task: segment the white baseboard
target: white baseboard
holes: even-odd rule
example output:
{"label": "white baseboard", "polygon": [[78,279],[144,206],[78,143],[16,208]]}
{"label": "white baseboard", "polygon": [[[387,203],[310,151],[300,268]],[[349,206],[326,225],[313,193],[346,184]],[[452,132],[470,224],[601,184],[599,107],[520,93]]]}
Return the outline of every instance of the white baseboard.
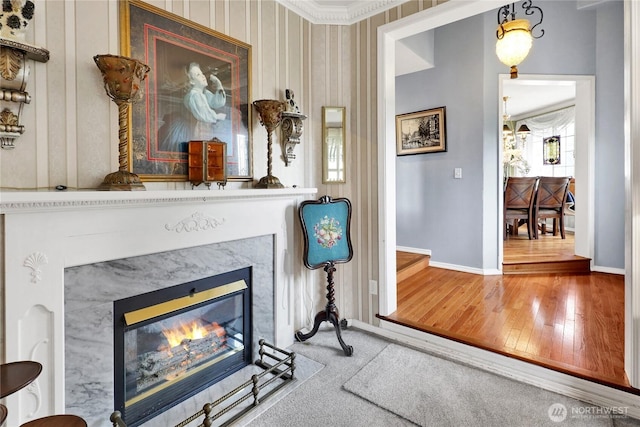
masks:
{"label": "white baseboard", "polygon": [[[470,273],[474,274],[485,275],[501,275],[502,273],[499,269],[491,270],[485,270],[477,268],[451,264],[430,260],[429,265],[434,267],[457,271]],[[401,246],[397,246],[396,249],[398,251],[419,254],[426,255],[430,257],[432,256],[431,250],[427,249],[409,247]]]}
{"label": "white baseboard", "polygon": [[607,267],[599,266],[595,266],[595,265],[591,267],[591,271],[605,273],[621,275],[625,275],[625,269]]}
{"label": "white baseboard", "polygon": [[495,269],[486,269],[476,268],[465,266],[451,264],[430,260],[429,265],[434,267],[463,272],[475,274],[480,275],[502,275],[502,271]]}
{"label": "white baseboard", "polygon": [[635,418],[640,418],[640,399],[636,395],[559,372],[451,340],[402,326],[388,321],[380,320],[380,328],[357,320],[350,320],[353,327],[387,338],[394,341],[427,351],[438,356],[457,361],[506,377],[591,404],[607,408],[624,408],[626,415]]}
{"label": "white baseboard", "polygon": [[407,247],[401,246],[397,246],[396,249],[398,251],[411,253],[420,254],[424,255],[431,256],[431,250],[427,249],[417,248]]}
{"label": "white baseboard", "polygon": [[[483,275],[501,275],[504,273],[499,269],[484,269],[458,265],[439,262],[431,259],[429,265],[434,267],[457,271]],[[405,252],[426,255],[432,257],[432,251],[428,249],[417,248],[401,246],[397,246],[395,250]],[[624,275],[625,273],[624,269],[599,266],[591,266],[591,271],[613,274]]]}

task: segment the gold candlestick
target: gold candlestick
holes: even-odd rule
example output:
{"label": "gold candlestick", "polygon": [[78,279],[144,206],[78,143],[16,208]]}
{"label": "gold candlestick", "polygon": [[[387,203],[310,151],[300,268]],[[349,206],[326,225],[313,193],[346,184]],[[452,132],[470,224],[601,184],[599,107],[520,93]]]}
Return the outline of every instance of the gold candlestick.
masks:
{"label": "gold candlestick", "polygon": [[260,123],[266,128],[268,137],[267,143],[268,153],[267,176],[261,178],[254,188],[283,188],[284,186],[280,182],[278,178],[272,175],[272,131],[282,122],[282,114],[286,108],[286,103],[276,100],[257,100],[252,103],[258,112]]}
{"label": "gold candlestick", "polygon": [[146,77],[150,69],[147,65],[135,59],[114,55],[94,55],[94,61],[102,73],[106,94],[118,105],[119,117],[119,170],[107,175],[98,189],[109,191],[119,191],[146,190],[137,174],[129,172],[128,139],[128,113],[131,103],[141,100],[143,96],[141,88],[141,83]]}

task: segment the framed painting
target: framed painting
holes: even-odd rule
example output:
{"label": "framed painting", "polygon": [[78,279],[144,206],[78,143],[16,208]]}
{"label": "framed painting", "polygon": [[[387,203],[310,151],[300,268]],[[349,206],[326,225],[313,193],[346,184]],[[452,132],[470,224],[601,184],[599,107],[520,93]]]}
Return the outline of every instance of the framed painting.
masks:
{"label": "framed painting", "polygon": [[186,181],[188,177],[188,143],[192,140],[209,140],[216,138],[226,144],[226,159],[228,180],[247,181],[252,179],[252,155],[250,90],[251,46],[188,20],[137,0],[125,0],[120,3],[121,49],[123,55],[140,60],[152,68],[145,82],[143,100],[131,105],[129,121],[129,161],[131,172],[138,174],[143,181]]}
{"label": "framed painting", "polygon": [[404,114],[396,116],[396,133],[397,155],[406,155],[439,152],[447,152],[446,139],[445,112],[445,106],[433,109],[425,110],[417,112]]}

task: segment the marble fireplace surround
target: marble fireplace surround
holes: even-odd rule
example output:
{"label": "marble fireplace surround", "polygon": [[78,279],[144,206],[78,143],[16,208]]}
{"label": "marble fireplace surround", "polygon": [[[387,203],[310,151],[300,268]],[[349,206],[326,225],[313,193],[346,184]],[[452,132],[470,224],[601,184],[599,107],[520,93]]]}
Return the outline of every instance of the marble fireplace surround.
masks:
{"label": "marble fireplace surround", "polygon": [[[273,190],[225,190],[185,191],[22,193],[2,192],[0,202],[0,211],[4,218],[3,262],[4,316],[4,353],[6,362],[29,359],[43,363],[42,375],[28,389],[5,398],[10,413],[6,425],[18,425],[31,419],[65,411],[65,269],[104,262],[205,246],[268,235],[273,247],[273,296],[274,344],[284,349],[292,343],[297,308],[294,303],[294,284],[304,280],[304,268],[294,259],[301,251],[295,217],[299,203],[316,195],[316,189],[290,188]],[[101,287],[96,285],[95,292],[101,292]]]}

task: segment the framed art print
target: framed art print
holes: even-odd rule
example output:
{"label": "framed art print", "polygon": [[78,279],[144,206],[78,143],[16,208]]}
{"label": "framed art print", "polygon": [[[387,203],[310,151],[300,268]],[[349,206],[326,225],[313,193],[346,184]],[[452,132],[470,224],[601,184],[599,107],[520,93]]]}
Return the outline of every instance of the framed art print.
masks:
{"label": "framed art print", "polygon": [[226,144],[226,165],[229,180],[252,180],[252,156],[250,92],[250,69],[251,47],[247,44],[138,0],[121,1],[120,9],[122,50],[124,55],[140,60],[151,68],[145,83],[143,100],[133,104],[130,110],[130,168],[145,181],[186,181],[188,174],[188,143],[192,140],[210,140],[216,138]]}
{"label": "framed art print", "polygon": [[404,114],[396,116],[396,133],[397,155],[406,155],[439,152],[447,152],[446,139],[445,114],[445,107],[439,107],[439,108]]}

